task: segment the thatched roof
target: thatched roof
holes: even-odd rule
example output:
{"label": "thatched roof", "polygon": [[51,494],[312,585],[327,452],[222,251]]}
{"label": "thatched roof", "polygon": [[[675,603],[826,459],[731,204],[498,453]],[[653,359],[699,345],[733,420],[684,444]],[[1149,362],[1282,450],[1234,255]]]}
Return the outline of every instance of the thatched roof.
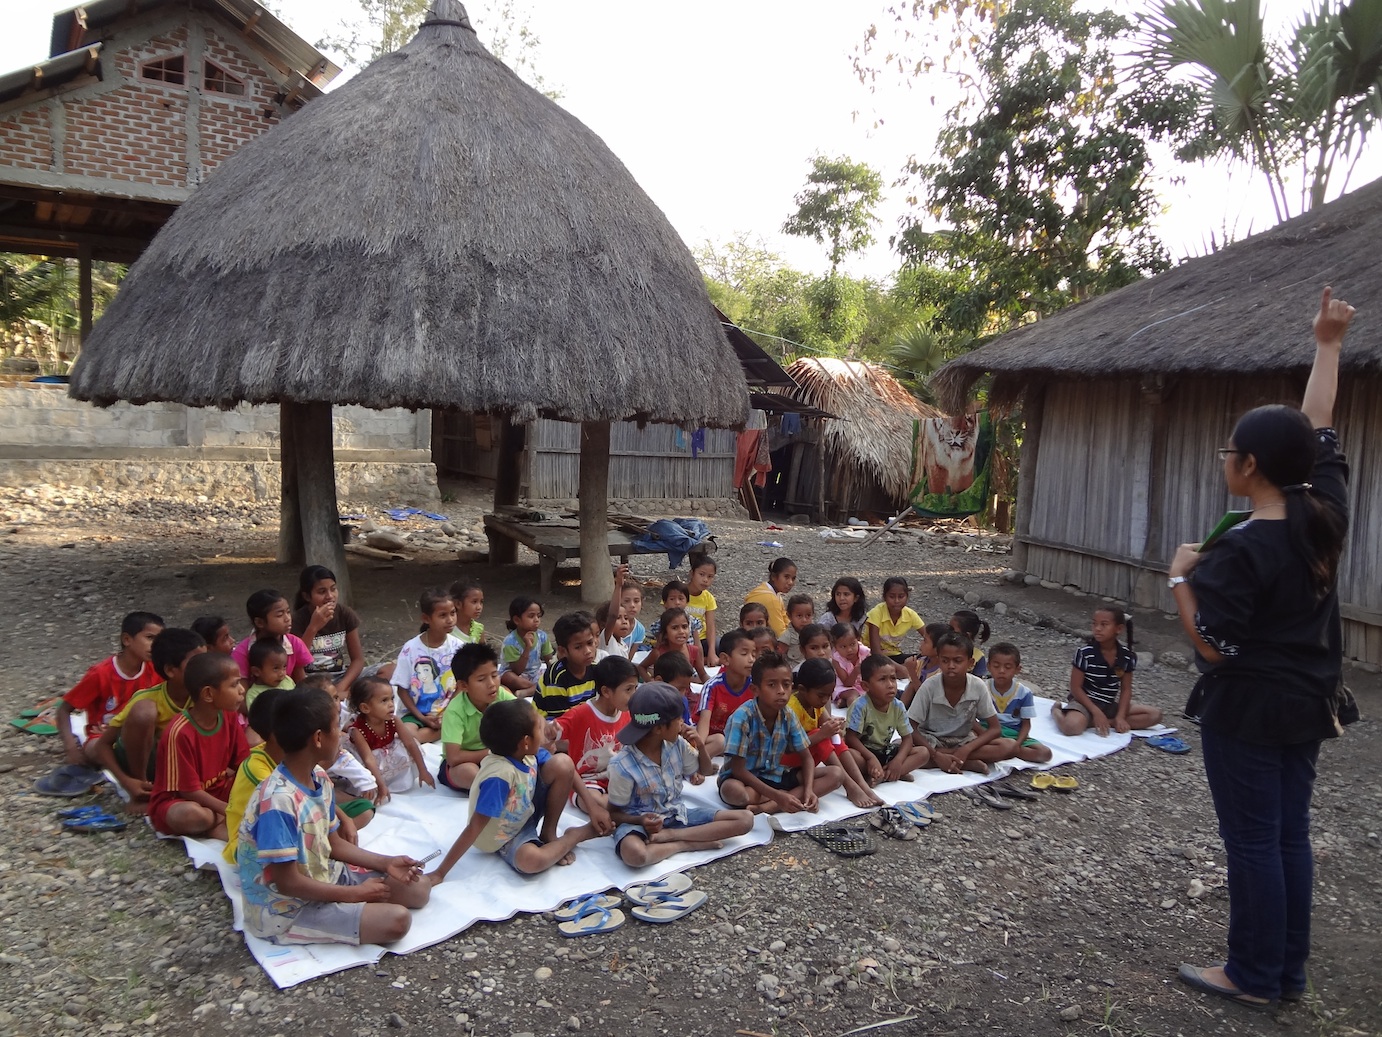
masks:
{"label": "thatched roof", "polygon": [[914,420],[939,413],[915,399],[901,384],[878,365],[861,361],[821,357],[797,359],[787,370],[800,387],[794,396],[839,417],[823,421],[823,444],[828,456],[877,480],[886,493],[898,500],[905,500],[910,488]]}
{"label": "thatched roof", "polygon": [[[998,404],[1014,402],[1026,386],[1054,378],[1070,379],[1125,376],[1142,372],[1228,374],[1305,370],[1314,354],[1310,326],[1322,285],[1332,284],[1338,297],[1365,302],[1376,294],[1378,242],[1382,240],[1382,183],[1381,179],[1320,208],[1205,257],[1193,259],[1155,277],[1127,286],[1005,335],[945,365],[930,381],[946,408],[958,411],[975,381],[987,371],[995,374],[991,398]],[[1352,369],[1382,370],[1382,338],[1363,310],[1351,331],[1343,362]]]}
{"label": "thatched roof", "polygon": [[525,422],[540,414],[574,421],[637,418],[725,427],[741,424],[747,413],[746,382],[690,253],[667,220],[605,144],[583,124],[520,79],[481,46],[457,0],[437,0],[414,40],[233,154],[175,214],[136,265],[86,344],[73,374],[72,395],[106,405],[116,399],[210,405],[295,401],[506,412]]}

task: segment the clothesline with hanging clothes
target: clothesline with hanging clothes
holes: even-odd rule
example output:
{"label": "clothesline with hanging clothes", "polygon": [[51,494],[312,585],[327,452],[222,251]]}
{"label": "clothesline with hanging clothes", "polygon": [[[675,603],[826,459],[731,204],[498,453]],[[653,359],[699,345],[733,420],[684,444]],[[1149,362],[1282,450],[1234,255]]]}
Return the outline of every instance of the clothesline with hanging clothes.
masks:
{"label": "clothesline with hanging clothes", "polygon": [[752,477],[757,487],[764,487],[772,468],[768,445],[766,412],[751,408],[745,429],[739,433],[737,440],[734,479],[734,489],[742,489]]}

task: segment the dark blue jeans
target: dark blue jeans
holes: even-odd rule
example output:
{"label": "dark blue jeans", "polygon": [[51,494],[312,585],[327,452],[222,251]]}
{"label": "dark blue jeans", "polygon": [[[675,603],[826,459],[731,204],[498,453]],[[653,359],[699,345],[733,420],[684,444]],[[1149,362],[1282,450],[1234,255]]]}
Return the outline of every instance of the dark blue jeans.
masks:
{"label": "dark blue jeans", "polygon": [[1201,730],[1204,764],[1226,850],[1230,907],[1226,974],[1238,989],[1250,995],[1274,999],[1306,988],[1305,963],[1309,954],[1313,875],[1313,861],[1309,833],[1309,810],[1316,773],[1319,741],[1283,746],[1265,746],[1248,743],[1207,729]]}

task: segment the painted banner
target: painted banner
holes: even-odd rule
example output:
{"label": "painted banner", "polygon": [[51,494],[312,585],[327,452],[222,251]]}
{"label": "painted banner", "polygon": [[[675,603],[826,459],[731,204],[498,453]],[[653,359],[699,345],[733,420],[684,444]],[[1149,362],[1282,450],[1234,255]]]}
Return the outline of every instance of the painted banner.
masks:
{"label": "painted banner", "polygon": [[912,487],[909,497],[916,511],[923,516],[939,518],[964,517],[983,512],[988,505],[993,449],[993,427],[987,410],[970,412],[959,416],[927,418],[914,422],[912,465]]}

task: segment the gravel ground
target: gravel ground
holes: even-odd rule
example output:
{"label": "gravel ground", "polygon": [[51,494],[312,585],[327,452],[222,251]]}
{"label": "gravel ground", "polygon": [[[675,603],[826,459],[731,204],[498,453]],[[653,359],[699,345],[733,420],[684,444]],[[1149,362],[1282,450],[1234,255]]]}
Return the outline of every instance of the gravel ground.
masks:
{"label": "gravel ground", "polygon": [[[81,837],[63,833],[53,814],[63,804],[31,794],[31,781],[59,760],[57,742],[12,732],[0,736],[0,967],[0,1034],[375,1034],[382,1032],[838,1035],[863,1027],[876,1034],[1372,1034],[1382,1032],[1382,787],[1374,770],[1382,743],[1377,723],[1365,721],[1322,753],[1315,832],[1318,872],[1311,996],[1301,1005],[1264,1017],[1190,993],[1173,980],[1177,962],[1220,959],[1226,920],[1223,856],[1203,779],[1195,729],[1181,729],[1197,753],[1177,758],[1141,746],[1078,767],[1081,791],[999,813],[952,794],[933,800],[946,817],[914,843],[887,843],[870,859],[841,860],[803,836],[787,836],[695,871],[708,907],[672,927],[630,924],[608,937],[563,941],[546,915],[478,925],[439,947],[277,992],[241,945],[214,874],[192,872],[179,847],[158,843],[142,822],[119,834]],[[68,685],[107,650],[123,611],[148,607],[177,623],[218,611],[243,627],[242,600],[265,583],[290,591],[294,576],[272,562],[277,516],[273,508],[52,493],[0,491],[0,560],[8,592],[0,598],[0,706],[7,715]],[[799,561],[802,588],[824,599],[836,574],[854,573],[875,596],[885,576],[900,572],[914,582],[913,604],[927,619],[944,619],[967,591],[1008,608],[986,611],[996,636],[1023,647],[1026,678],[1046,690],[1063,688],[1073,647],[1094,601],[999,581],[1008,556],[963,549],[992,539],[900,537],[871,547],[823,541],[811,529],[715,519],[721,567],[716,587],[726,619],[779,552]],[[416,629],[412,603],[420,588],[455,578],[456,561],[420,551],[411,562],[352,564],[368,653],[383,658]],[[490,630],[500,630],[508,597],[536,585],[536,567],[480,568]],[[1135,695],[1176,711],[1192,682],[1182,667],[1163,662],[1137,673]],[[1174,625],[1158,614],[1139,615],[1139,650],[1185,652]],[[467,492],[444,505],[465,547],[473,539],[484,498]],[[1365,715],[1382,706],[1376,677],[1352,673]],[[549,622],[576,598],[566,585],[547,604]],[[665,580],[653,559],[636,559],[636,575]],[[423,539],[428,522],[405,523]],[[94,799],[119,808],[105,788]]]}

